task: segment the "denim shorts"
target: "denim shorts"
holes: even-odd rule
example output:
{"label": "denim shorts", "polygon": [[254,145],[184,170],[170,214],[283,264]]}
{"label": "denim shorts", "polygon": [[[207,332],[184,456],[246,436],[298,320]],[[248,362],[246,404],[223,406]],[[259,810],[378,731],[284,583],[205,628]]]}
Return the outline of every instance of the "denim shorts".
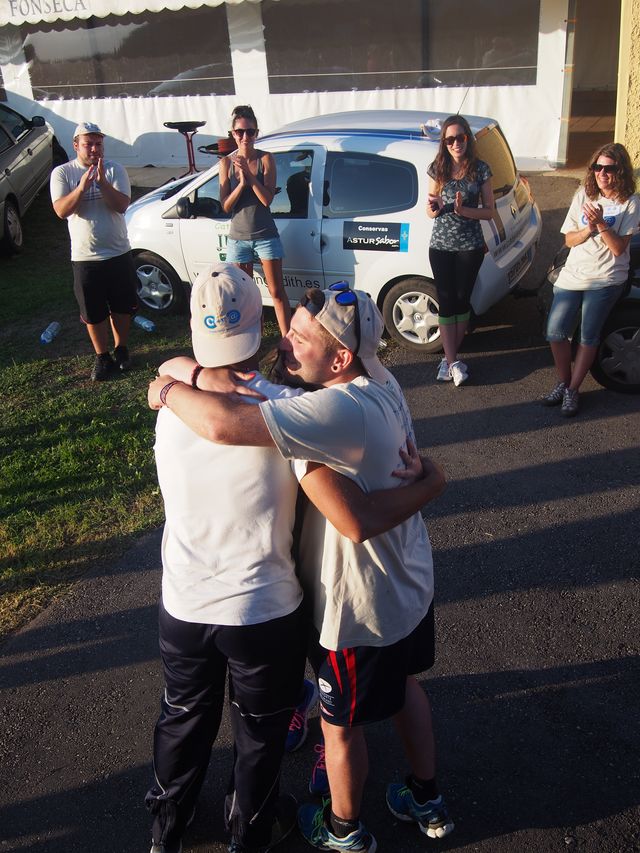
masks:
{"label": "denim shorts", "polygon": [[623,292],[625,283],[592,290],[569,290],[553,286],[553,300],[547,320],[546,339],[552,342],[558,342],[569,339],[575,330],[578,320],[580,324],[580,343],[589,346],[599,346],[601,331],[611,309]]}
{"label": "denim shorts", "polygon": [[281,259],[284,254],[282,245],[279,235],[273,238],[252,240],[236,240],[228,237],[226,251],[226,261],[232,263],[251,263],[254,259],[254,253],[262,260],[272,260]]}

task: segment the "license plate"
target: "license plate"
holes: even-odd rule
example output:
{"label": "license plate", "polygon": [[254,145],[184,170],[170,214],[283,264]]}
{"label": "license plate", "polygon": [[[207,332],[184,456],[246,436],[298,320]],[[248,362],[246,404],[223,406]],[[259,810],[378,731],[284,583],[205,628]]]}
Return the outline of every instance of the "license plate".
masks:
{"label": "license plate", "polygon": [[532,257],[532,247],[509,269],[508,274],[508,285],[511,286],[520,276],[525,269],[530,265]]}

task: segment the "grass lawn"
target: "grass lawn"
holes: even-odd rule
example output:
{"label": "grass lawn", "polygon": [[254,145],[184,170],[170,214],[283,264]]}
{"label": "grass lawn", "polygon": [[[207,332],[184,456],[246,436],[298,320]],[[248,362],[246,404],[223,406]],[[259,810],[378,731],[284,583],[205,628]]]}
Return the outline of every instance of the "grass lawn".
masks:
{"label": "grass lawn", "polygon": [[[136,361],[131,372],[110,382],[92,383],[89,377],[93,361],[92,350],[73,296],[67,225],[55,217],[45,188],[24,219],[25,248],[21,255],[0,258],[0,385],[2,397],[0,437],[0,639],[32,617],[97,560],[114,560],[130,546],[135,538],[162,523],[163,516],[152,451],[155,415],[146,405],[146,388],[157,367],[166,357],[191,351],[187,316],[153,317],[158,328],[154,334],[133,327],[129,347]],[[39,335],[51,320],[59,320],[63,329],[50,345],[41,345]],[[276,325],[272,322],[266,326],[270,345],[276,340]]]}

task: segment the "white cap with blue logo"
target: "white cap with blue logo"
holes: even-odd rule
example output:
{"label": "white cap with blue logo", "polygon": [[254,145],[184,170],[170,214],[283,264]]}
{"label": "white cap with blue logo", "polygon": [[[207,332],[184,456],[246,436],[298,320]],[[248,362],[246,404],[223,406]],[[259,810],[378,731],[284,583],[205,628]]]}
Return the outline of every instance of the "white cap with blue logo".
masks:
{"label": "white cap with blue logo", "polygon": [[232,264],[219,262],[213,264],[197,276],[193,284],[191,296],[191,320],[192,342],[195,357],[199,364],[205,367],[216,367],[236,364],[254,355],[260,346],[261,334],[262,301],[260,291],[254,280],[238,267]]}

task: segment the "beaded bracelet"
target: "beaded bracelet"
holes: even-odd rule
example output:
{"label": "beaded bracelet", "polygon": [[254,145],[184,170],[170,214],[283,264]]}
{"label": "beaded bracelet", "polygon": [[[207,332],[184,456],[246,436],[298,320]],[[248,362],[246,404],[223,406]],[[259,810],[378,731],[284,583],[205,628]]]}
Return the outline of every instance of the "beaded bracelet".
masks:
{"label": "beaded bracelet", "polygon": [[197,380],[200,373],[204,368],[201,364],[196,364],[192,372],[190,381],[191,387],[197,390],[198,386],[197,385]]}
{"label": "beaded bracelet", "polygon": [[171,388],[177,384],[180,384],[178,380],[173,380],[168,383],[161,389],[159,397],[160,401],[163,406],[167,406],[167,395]]}

